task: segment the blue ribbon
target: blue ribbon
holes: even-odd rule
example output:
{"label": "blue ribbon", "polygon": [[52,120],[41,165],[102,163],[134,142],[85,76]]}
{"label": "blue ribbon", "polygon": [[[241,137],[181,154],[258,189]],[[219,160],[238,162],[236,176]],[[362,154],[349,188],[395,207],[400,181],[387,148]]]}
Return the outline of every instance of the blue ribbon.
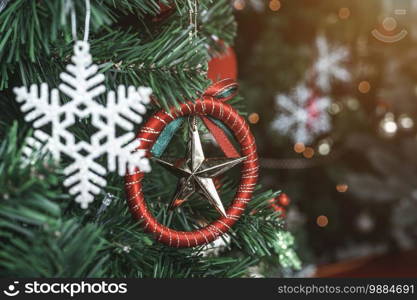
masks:
{"label": "blue ribbon", "polygon": [[[171,122],[164,128],[151,150],[152,155],[156,157],[161,157],[164,152],[175,134],[179,129],[183,123],[186,117],[181,117],[176,119]],[[219,127],[224,130],[229,137],[233,137],[233,135],[229,129],[220,121],[211,117],[208,118],[213,121]]]}
{"label": "blue ribbon", "polygon": [[176,119],[171,122],[164,128],[151,150],[152,155],[156,157],[161,157],[164,152],[175,134],[184,122],[184,117],[181,117]]}

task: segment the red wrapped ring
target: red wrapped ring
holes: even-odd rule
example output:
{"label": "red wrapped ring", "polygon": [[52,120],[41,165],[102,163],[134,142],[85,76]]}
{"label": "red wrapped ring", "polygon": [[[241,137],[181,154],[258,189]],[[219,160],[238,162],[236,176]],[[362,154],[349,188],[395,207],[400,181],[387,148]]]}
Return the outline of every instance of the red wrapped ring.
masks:
{"label": "red wrapped ring", "polygon": [[204,97],[204,99],[181,104],[179,109],[174,107],[169,114],[162,110],[153,115],[141,129],[137,137],[141,141],[138,149],[145,150],[150,156],[150,150],[167,124],[179,117],[193,114],[202,116],[208,115],[222,121],[231,131],[240,145],[241,156],[246,156],[241,172],[241,179],[233,201],[226,211],[228,217],[221,217],[205,227],[192,231],[178,231],[160,224],[150,212],[147,206],[142,190],[142,180],[146,174],[139,171],[125,176],[126,188],[130,210],[136,220],[141,221],[146,231],[152,233],[158,241],[173,247],[193,247],[209,243],[228,231],[235,223],[243,213],[247,204],[250,200],[257,181],[259,168],[255,140],[245,119],[239,115],[233,107],[212,97]]}

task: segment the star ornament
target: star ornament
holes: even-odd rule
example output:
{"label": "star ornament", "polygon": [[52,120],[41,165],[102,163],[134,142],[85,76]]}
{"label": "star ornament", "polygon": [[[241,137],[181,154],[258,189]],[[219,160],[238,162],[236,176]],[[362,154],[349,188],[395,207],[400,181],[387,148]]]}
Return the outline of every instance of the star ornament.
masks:
{"label": "star ornament", "polygon": [[165,157],[159,158],[155,157],[151,158],[179,177],[178,187],[174,197],[169,207],[173,209],[179,206],[186,201],[192,195],[197,192],[204,196],[209,202],[222,216],[227,217],[226,212],[216,188],[213,179],[227,171],[245,160],[247,157],[228,158],[224,157],[218,158],[205,158],[203,149],[197,126],[197,120],[195,116],[191,116],[188,123],[189,125],[190,138],[188,145],[187,154],[185,158],[175,158]]}

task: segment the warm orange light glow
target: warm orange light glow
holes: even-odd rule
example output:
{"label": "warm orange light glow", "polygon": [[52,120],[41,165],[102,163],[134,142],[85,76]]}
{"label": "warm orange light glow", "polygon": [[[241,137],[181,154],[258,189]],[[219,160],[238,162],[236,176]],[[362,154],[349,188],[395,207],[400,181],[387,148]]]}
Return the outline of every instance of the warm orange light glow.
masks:
{"label": "warm orange light glow", "polygon": [[319,227],[326,227],[328,225],[329,221],[327,217],[327,216],[322,215],[317,217],[316,222]]}
{"label": "warm orange light glow", "polygon": [[309,147],[306,147],[306,148],[303,153],[304,157],[308,159],[310,159],[314,156],[315,152],[313,148]]}
{"label": "warm orange light glow", "polygon": [[338,16],[339,14],[339,18],[344,20],[349,18],[351,14],[351,12],[349,8],[343,7],[344,8],[340,8],[339,11]]}
{"label": "warm orange light glow", "polygon": [[348,189],[348,185],[346,184],[339,184],[336,186],[336,190],[341,193],[345,193]]}
{"label": "warm orange light glow", "polygon": [[258,113],[251,113],[248,118],[248,119],[251,124],[255,124],[259,122],[260,118]]}
{"label": "warm orange light glow", "polygon": [[368,93],[371,89],[371,84],[367,81],[361,81],[358,86],[358,90],[362,93],[364,94]]}
{"label": "warm orange light glow", "polygon": [[273,11],[278,11],[281,7],[281,2],[278,0],[271,0],[269,3],[269,8]]}
{"label": "warm orange light glow", "polygon": [[237,10],[243,10],[245,7],[245,1],[243,0],[235,0],[233,3],[234,8]]}
{"label": "warm orange light glow", "polygon": [[305,151],[305,145],[302,143],[296,143],[294,146],[294,151],[297,153],[301,153]]}

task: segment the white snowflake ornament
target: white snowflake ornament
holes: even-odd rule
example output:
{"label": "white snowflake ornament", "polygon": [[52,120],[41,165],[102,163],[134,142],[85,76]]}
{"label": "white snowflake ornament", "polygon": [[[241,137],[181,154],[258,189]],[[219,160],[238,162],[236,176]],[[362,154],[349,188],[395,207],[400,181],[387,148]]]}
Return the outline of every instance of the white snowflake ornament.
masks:
{"label": "white snowflake ornament", "polygon": [[280,114],[276,120],[272,123],[272,127],[281,133],[283,133],[291,137],[294,142],[308,144],[312,142],[316,136],[329,131],[331,127],[330,122],[330,117],[328,113],[328,109],[331,103],[330,98],[319,96],[304,84],[299,84],[290,95],[280,94],[276,96],[276,104],[279,110]]}
{"label": "white snowflake ornament", "polygon": [[313,67],[314,76],[316,81],[316,85],[324,92],[329,92],[331,88],[332,80],[339,80],[345,82],[350,80],[351,76],[343,64],[347,60],[349,56],[349,52],[347,48],[338,46],[334,47],[329,46],[327,39],[323,36],[319,36],[316,41],[317,48],[318,52],[318,57]]}
{"label": "white snowflake ornament", "polygon": [[[46,151],[51,154],[54,159],[60,160],[63,155],[70,158],[72,162],[63,170],[67,177],[63,185],[70,187],[69,191],[80,204],[82,208],[87,208],[94,198],[107,183],[104,177],[107,171],[117,171],[120,176],[125,175],[127,171],[132,172],[138,168],[145,172],[150,171],[150,166],[143,151],[134,151],[140,145],[133,132],[134,124],[142,123],[142,116],[146,111],[144,104],[149,103],[152,90],[146,87],[118,86],[117,92],[109,91],[107,95],[107,106],[102,105],[94,99],[104,93],[106,89],[103,83],[105,76],[98,72],[98,65],[92,64],[89,43],[85,41],[77,41],[74,48],[73,64],[68,64],[66,72],[59,74],[62,82],[59,86],[59,90],[55,88],[50,91],[47,83],[42,83],[39,88],[34,83],[29,90],[25,87],[15,88],[16,100],[22,103],[21,110],[26,113],[25,120],[32,123],[35,130],[33,136],[28,138],[24,152],[27,157],[38,151]],[[98,130],[90,137],[90,141],[77,141],[69,128],[77,123],[77,119],[87,118],[91,116],[91,123]],[[107,169],[99,164],[96,160],[105,155],[107,156]],[[63,103],[60,98],[59,91],[68,96],[70,101]],[[119,127],[128,133],[122,134],[115,131]],[[43,127],[50,125],[50,133]]]}

